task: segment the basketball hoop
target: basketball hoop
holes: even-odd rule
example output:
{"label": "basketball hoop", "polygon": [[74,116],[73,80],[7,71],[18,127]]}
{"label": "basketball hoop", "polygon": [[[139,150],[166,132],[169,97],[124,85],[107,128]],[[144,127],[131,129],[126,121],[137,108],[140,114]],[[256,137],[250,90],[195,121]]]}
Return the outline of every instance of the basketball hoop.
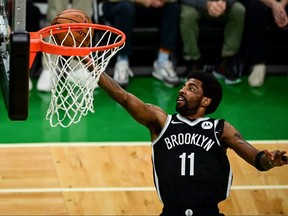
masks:
{"label": "basketball hoop", "polygon": [[[51,100],[45,119],[49,120],[52,127],[59,125],[66,128],[80,121],[82,116],[86,116],[90,110],[93,114],[94,110],[93,102],[94,98],[93,92],[97,86],[98,81],[101,74],[106,68],[111,58],[124,46],[126,37],[124,33],[119,30],[112,27],[98,24],[78,23],[71,23],[67,24],[59,24],[46,27],[37,32],[30,32],[30,66],[31,68],[37,52],[42,52],[50,73],[52,81]],[[71,37],[73,41],[77,41],[78,45],[64,46],[62,42],[55,39],[56,35],[66,33],[63,42],[66,37]],[[82,47],[82,41],[79,41],[79,38],[75,38],[73,32],[82,30],[85,29],[86,36],[82,40],[90,40],[89,46]]]}

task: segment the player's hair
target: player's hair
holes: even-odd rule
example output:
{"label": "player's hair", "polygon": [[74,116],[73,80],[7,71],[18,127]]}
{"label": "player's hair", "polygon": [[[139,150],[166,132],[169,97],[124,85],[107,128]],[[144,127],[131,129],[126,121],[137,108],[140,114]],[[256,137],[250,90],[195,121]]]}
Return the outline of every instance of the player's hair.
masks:
{"label": "player's hair", "polygon": [[195,70],[188,75],[187,80],[191,78],[197,79],[201,81],[202,83],[203,93],[205,97],[211,98],[211,103],[206,109],[206,113],[204,114],[209,114],[215,112],[219,105],[222,99],[222,87],[220,83],[218,81],[212,74],[199,70]]}

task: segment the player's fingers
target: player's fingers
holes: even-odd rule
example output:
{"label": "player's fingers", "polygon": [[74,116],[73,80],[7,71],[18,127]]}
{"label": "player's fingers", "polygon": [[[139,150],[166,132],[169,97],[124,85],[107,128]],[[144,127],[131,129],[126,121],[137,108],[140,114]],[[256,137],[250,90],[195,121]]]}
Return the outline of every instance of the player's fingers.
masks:
{"label": "player's fingers", "polygon": [[270,158],[274,161],[277,157],[280,152],[280,150],[276,150],[272,152],[272,157]]}
{"label": "player's fingers", "polygon": [[272,163],[277,166],[282,166],[280,165],[288,164],[287,156],[285,156],[286,152],[286,151],[275,150],[272,154]]}
{"label": "player's fingers", "polygon": [[280,160],[284,162],[285,163],[286,162],[287,164],[288,160],[288,157],[284,154],[288,153],[285,151],[281,151],[279,154],[279,156]]}
{"label": "player's fingers", "polygon": [[281,159],[283,162],[288,163],[288,157],[284,155],[281,157]]}

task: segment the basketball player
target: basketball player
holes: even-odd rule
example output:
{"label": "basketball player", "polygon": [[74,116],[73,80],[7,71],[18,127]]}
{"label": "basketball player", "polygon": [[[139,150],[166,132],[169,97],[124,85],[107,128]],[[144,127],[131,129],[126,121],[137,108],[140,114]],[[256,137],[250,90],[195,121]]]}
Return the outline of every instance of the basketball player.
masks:
{"label": "basketball player", "polygon": [[176,110],[178,113],[171,115],[167,113],[159,107],[154,105],[145,103],[135,96],[121,88],[111,77],[104,73],[101,76],[98,84],[109,96],[123,107],[136,121],[145,126],[150,132],[150,138],[152,142],[152,156],[154,175],[154,181],[158,194],[160,200],[164,205],[161,215],[212,216],[224,215],[219,212],[218,203],[226,199],[229,194],[230,188],[232,181],[232,174],[226,152],[228,148],[232,149],[247,162],[261,171],[266,171],[271,169],[276,166],[288,165],[286,151],[277,150],[273,151],[265,150],[261,151],[255,148],[242,138],[241,134],[228,122],[223,119],[213,119],[204,115],[212,113],[218,108],[222,98],[222,89],[220,84],[211,74],[200,71],[195,71],[190,74],[184,85],[179,91],[176,101]]}

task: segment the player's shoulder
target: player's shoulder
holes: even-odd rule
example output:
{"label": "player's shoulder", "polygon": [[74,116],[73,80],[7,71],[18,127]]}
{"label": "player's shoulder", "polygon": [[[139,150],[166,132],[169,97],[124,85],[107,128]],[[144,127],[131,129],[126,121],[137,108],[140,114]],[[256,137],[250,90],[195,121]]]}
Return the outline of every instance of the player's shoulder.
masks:
{"label": "player's shoulder", "polygon": [[223,123],[224,121],[224,127],[229,128],[230,127],[234,128],[234,126],[228,121],[224,120]]}
{"label": "player's shoulder", "polygon": [[225,127],[226,123],[226,120],[222,118],[218,118],[208,117],[206,121],[207,121],[211,122],[214,126],[217,132],[218,131],[223,131],[226,126]]}
{"label": "player's shoulder", "polygon": [[221,118],[217,118],[206,116],[201,119],[205,119],[205,121],[209,121],[215,123],[222,123],[223,124],[227,121],[225,119]]}

